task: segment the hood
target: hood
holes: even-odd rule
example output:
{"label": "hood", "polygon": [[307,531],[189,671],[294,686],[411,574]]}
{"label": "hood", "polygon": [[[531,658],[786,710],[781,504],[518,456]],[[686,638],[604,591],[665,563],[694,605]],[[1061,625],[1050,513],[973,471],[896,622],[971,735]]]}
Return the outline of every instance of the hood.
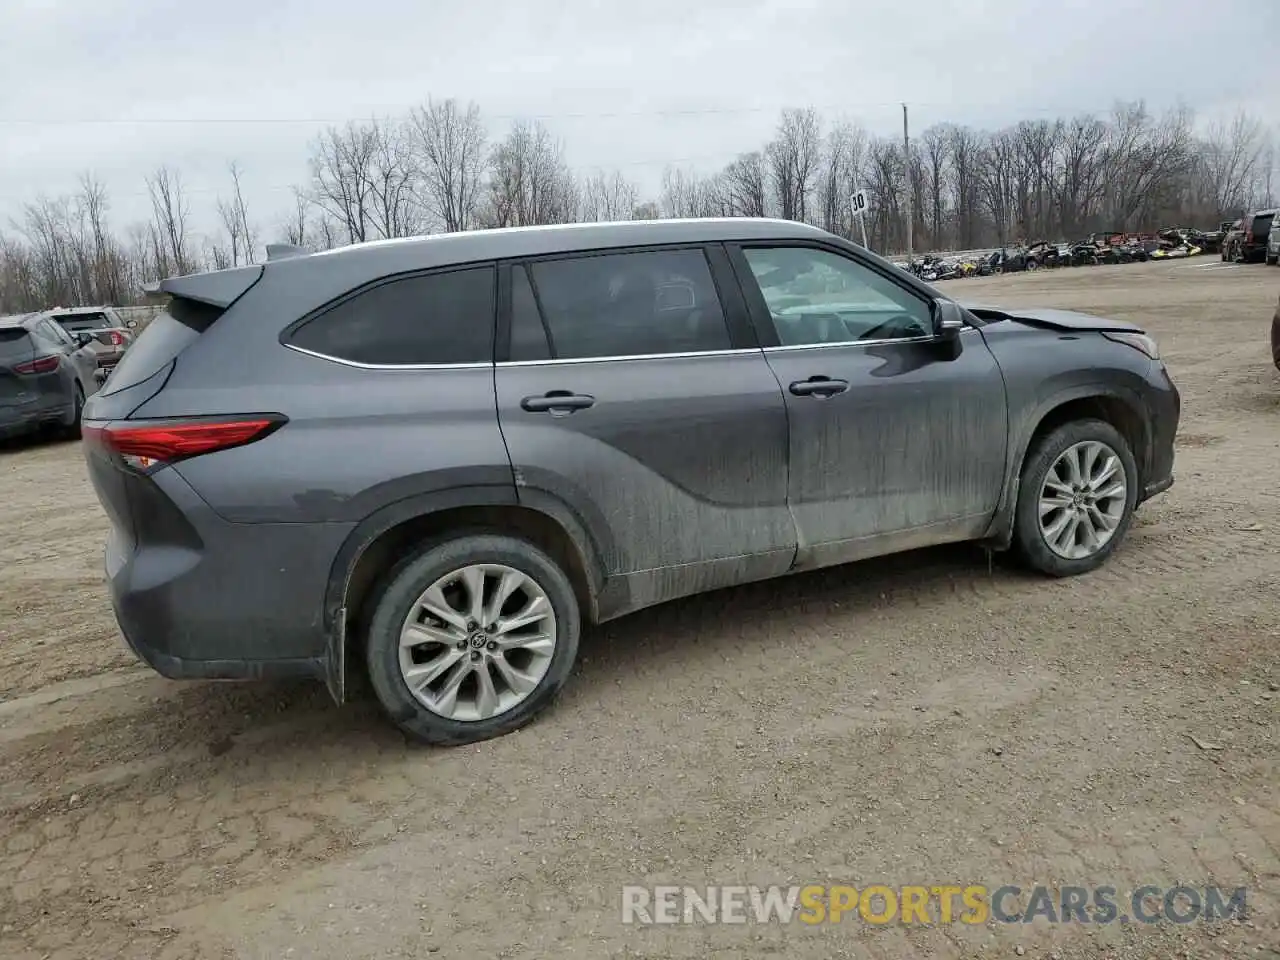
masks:
{"label": "hood", "polygon": [[1003,308],[980,304],[960,303],[964,308],[987,322],[1010,320],[1044,328],[1060,330],[1113,331],[1120,332],[1143,332],[1141,328],[1129,322],[1103,318],[1082,313],[1051,308]]}

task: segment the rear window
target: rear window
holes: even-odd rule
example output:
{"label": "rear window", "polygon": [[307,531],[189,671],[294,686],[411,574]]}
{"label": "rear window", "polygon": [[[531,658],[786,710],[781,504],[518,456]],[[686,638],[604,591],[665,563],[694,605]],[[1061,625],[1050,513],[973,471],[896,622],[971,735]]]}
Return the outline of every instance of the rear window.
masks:
{"label": "rear window", "polygon": [[1266,237],[1269,233],[1272,227],[1274,214],[1266,214],[1253,217],[1251,232],[1256,239]]}
{"label": "rear window", "polygon": [[225,310],[189,300],[174,298],[162,313],[155,317],[123,356],[107,381],[102,392],[106,396],[145,381],[164,367],[193,342],[221,316]]}
{"label": "rear window", "polygon": [[0,359],[11,358],[20,356],[25,359],[31,352],[31,344],[26,330],[21,327],[12,327],[8,328],[0,328]]}
{"label": "rear window", "polygon": [[103,329],[111,327],[111,323],[105,314],[101,313],[54,315],[52,319],[60,325],[63,329],[73,333],[80,331]]}

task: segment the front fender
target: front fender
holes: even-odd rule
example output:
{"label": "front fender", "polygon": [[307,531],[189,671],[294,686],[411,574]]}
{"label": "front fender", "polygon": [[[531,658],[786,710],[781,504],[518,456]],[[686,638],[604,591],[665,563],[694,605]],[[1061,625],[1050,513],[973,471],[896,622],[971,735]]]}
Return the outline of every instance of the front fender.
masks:
{"label": "front fender", "polygon": [[[1095,381],[1074,384],[1058,389],[1015,418],[1014,411],[1010,411],[1010,438],[1005,478],[995,514],[984,539],[1002,549],[1007,547],[1011,539],[1021,474],[1031,441],[1039,427],[1054,410],[1074,401],[1096,398],[1104,398],[1121,401],[1133,411],[1142,432],[1143,449],[1149,451],[1151,443],[1149,414],[1146,403],[1138,391],[1114,382]],[[1148,465],[1140,461],[1139,469],[1145,471]]]}

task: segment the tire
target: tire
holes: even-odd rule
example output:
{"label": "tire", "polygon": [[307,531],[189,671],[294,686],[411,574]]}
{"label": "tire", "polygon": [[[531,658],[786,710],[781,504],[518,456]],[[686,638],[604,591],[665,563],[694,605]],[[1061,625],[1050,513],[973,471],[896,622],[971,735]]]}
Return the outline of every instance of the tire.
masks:
{"label": "tire", "polygon": [[83,411],[85,399],[84,389],[77,380],[74,386],[73,402],[70,422],[63,424],[62,432],[66,438],[72,440],[79,439],[81,435],[81,418]]}
{"label": "tire", "polygon": [[[1013,546],[1018,557],[1031,569],[1053,577],[1075,576],[1100,567],[1122,541],[1130,525],[1137,500],[1138,472],[1132,451],[1123,436],[1111,424],[1098,420],[1079,420],[1059,426],[1036,442],[1024,461],[1015,513]],[[1090,552],[1069,556],[1053,547],[1041,526],[1040,510],[1041,496],[1051,471],[1063,456],[1083,444],[1097,444],[1113,453],[1123,474],[1124,494],[1098,500],[1092,513],[1085,506],[1086,516],[1100,515],[1114,523],[1106,540]],[[1073,533],[1072,544],[1080,552],[1089,548],[1073,542],[1084,537]],[[1063,515],[1056,512],[1045,517],[1051,525]],[[1114,487],[1114,479],[1102,484],[1102,493]],[[1096,530],[1099,524],[1091,522],[1088,529]],[[1095,461],[1095,473],[1101,465]]]}
{"label": "tire", "polygon": [[[580,631],[580,614],[572,584],[562,569],[540,549],[521,539],[479,532],[434,543],[401,563],[388,575],[369,619],[365,652],[370,683],[387,716],[410,736],[429,744],[451,746],[477,742],[501,736],[522,727],[550,705],[567,680],[576,658]],[[512,648],[510,661],[506,650],[496,649],[504,634],[495,630],[491,637],[482,629],[520,612],[513,607],[492,612],[495,622],[476,624],[464,632],[462,605],[469,606],[469,595],[461,578],[451,579],[436,599],[450,604],[448,614],[460,622],[453,628],[435,617],[427,644],[402,650],[401,635],[412,612],[418,618],[426,613],[418,604],[426,591],[458,572],[483,566],[492,568],[483,572],[481,594],[488,597],[489,584],[504,583],[508,574],[526,578],[533,586],[518,588],[507,604],[531,604],[539,591],[550,613],[532,625],[537,631],[554,638],[549,652],[542,640],[527,648]],[[429,674],[448,662],[435,679],[421,685],[425,697],[436,700],[437,709],[432,709],[410,690],[404,669],[418,668]],[[482,673],[489,677],[488,692],[500,709],[484,715]],[[502,679],[512,675],[533,686],[526,694]],[[505,637],[513,643],[533,635],[517,629]],[[452,711],[445,704],[449,697],[439,692],[453,683]],[[524,698],[502,708],[501,698]],[[449,640],[452,646],[436,641],[437,637]]]}
{"label": "tire", "polygon": [[1280,257],[1271,257],[1269,256],[1264,259],[1267,266],[1275,266],[1280,265]]}

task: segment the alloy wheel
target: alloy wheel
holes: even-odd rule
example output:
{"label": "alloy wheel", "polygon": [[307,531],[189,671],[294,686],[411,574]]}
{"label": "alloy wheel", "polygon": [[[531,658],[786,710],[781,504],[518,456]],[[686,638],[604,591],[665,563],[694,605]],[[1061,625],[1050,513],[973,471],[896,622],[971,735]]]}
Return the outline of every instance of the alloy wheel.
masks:
{"label": "alloy wheel", "polygon": [[417,598],[401,629],[399,657],[401,674],[409,691],[428,711],[447,719],[464,723],[486,720],[511,711],[535,692],[550,667],[557,643],[557,621],[548,593],[528,574],[503,564],[472,564],[439,578]]}
{"label": "alloy wheel", "polygon": [[1083,441],[1065,449],[1049,468],[1040,492],[1038,508],[1040,532],[1050,550],[1064,559],[1083,559],[1094,555],[1110,542],[1124,517],[1127,505],[1128,481],[1123,462],[1111,447],[1099,441]]}

